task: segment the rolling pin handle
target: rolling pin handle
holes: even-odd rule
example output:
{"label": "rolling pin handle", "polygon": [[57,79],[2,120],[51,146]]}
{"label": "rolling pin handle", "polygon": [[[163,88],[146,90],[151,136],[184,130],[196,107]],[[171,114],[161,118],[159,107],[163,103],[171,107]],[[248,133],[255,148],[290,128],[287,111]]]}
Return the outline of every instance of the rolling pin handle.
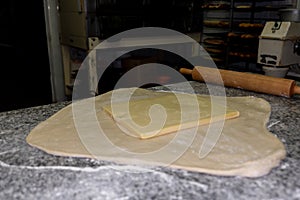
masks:
{"label": "rolling pin handle", "polygon": [[294,86],[293,91],[294,94],[300,94],[300,87],[298,86]]}
{"label": "rolling pin handle", "polygon": [[179,71],[180,73],[188,75],[192,75],[192,72],[193,70],[185,68],[180,68]]}

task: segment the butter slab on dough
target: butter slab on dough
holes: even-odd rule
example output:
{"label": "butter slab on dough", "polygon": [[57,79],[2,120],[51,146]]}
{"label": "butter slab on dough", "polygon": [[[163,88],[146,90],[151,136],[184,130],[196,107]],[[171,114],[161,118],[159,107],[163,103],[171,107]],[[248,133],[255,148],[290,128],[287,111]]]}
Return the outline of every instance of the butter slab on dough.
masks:
{"label": "butter slab on dough", "polygon": [[[163,95],[156,97],[129,101],[129,110],[128,107],[128,103],[124,102],[113,103],[110,105],[103,106],[103,109],[118,123],[120,127],[126,134],[143,139],[146,139],[170,133],[180,130],[195,127],[200,125],[204,125],[218,121],[228,119],[239,117],[239,113],[237,110],[233,110],[216,103],[213,104],[214,112],[211,114],[212,106],[210,98],[197,95],[185,94],[176,93],[176,95],[180,97],[181,105],[173,93],[164,93]],[[153,112],[150,119],[149,113],[150,107],[154,105],[161,105],[165,110],[167,117],[163,127],[161,124],[161,119],[162,111]],[[147,129],[143,128],[150,123],[154,123]],[[186,113],[185,117],[181,118],[182,111]],[[195,111],[195,106],[199,107],[199,112]],[[196,100],[198,105],[193,104],[193,100]]]}

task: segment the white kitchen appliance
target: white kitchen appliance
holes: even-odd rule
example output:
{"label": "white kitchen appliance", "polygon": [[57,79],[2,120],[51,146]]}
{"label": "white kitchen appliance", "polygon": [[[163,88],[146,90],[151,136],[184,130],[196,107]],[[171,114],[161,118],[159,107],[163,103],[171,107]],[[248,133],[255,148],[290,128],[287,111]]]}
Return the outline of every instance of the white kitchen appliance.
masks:
{"label": "white kitchen appliance", "polygon": [[291,67],[296,65],[298,67],[300,63],[300,22],[280,21],[268,21],[265,25],[263,30],[259,38],[258,58],[257,62],[263,65],[263,69],[266,75],[278,77],[285,77],[288,71]]}

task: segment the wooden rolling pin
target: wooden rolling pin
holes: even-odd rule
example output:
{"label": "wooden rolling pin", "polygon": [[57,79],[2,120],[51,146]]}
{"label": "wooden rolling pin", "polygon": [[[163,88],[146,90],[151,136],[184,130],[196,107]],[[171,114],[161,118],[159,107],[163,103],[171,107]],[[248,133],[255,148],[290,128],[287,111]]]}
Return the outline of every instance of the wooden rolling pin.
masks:
{"label": "wooden rolling pin", "polygon": [[[278,96],[291,97],[295,94],[300,94],[300,87],[296,86],[296,82],[293,80],[283,78],[279,78],[273,77],[257,74],[253,74],[233,71],[204,67],[196,66],[193,70],[184,68],[179,69],[182,74],[191,75],[194,80],[220,85],[224,85],[224,86],[236,88],[243,89],[256,92],[276,95]],[[220,75],[223,79],[221,81]],[[216,73],[221,73],[219,75]]]}

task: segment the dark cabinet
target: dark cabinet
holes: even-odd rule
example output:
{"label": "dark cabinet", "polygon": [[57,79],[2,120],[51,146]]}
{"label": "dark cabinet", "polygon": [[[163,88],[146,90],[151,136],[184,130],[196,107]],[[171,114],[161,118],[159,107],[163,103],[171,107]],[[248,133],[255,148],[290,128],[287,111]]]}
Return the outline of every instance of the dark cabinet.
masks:
{"label": "dark cabinet", "polygon": [[50,73],[45,23],[43,1],[19,1],[14,0],[10,1],[4,1],[1,3],[0,14],[0,24],[1,28],[0,35],[0,64],[1,68],[0,75],[0,89],[1,93],[0,98],[0,111],[15,109],[32,106],[51,103],[52,99]]}

